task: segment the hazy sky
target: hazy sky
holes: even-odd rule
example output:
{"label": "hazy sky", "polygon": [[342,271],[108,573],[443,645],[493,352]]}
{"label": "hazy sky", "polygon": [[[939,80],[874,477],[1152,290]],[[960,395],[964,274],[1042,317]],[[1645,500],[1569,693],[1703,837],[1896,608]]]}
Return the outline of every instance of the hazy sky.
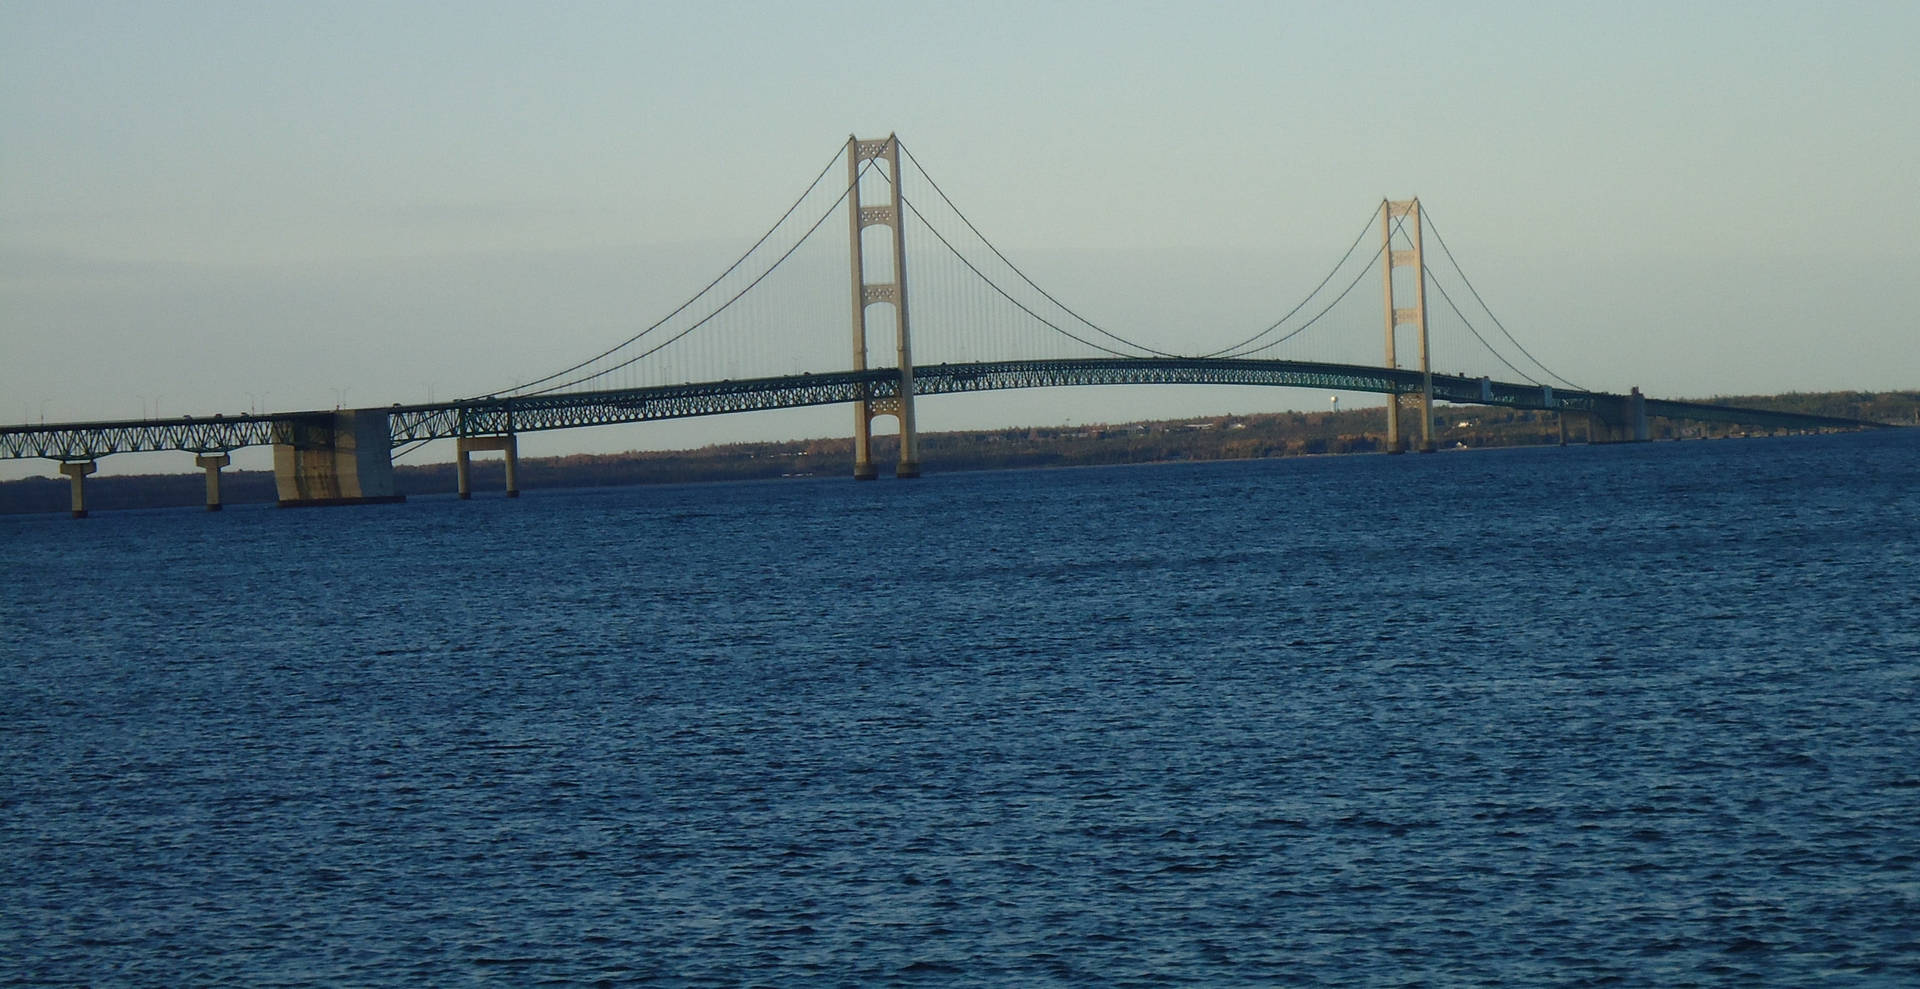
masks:
{"label": "hazy sky", "polygon": [[[1419,194],[1503,323],[1538,357],[1589,386],[1679,397],[1791,390],[1920,388],[1920,354],[1907,291],[1920,271],[1919,3],[956,3],[0,2],[0,422],[383,404],[485,390],[594,352],[617,337],[579,312],[625,312],[635,330],[688,294],[762,231],[848,136],[900,136],[1001,247],[1045,261],[1086,312],[1115,315],[1188,297],[1213,318],[1260,326],[1325,273],[1381,198]],[[1321,406],[1324,395],[1163,388],[1141,392],[1085,389],[934,399],[920,408],[923,429]],[[845,433],[850,412],[837,409],[542,436],[532,453]],[[470,346],[473,325],[517,321],[536,352]],[[189,469],[177,456],[112,458],[102,469]]]}

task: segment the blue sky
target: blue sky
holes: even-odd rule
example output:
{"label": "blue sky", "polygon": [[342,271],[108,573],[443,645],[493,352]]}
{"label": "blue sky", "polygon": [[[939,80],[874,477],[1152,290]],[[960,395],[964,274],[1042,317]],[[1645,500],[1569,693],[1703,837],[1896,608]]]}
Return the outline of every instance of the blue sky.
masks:
{"label": "blue sky", "polygon": [[[620,312],[644,326],[760,234],[848,134],[898,134],[1003,248],[1044,262],[1080,309],[1113,316],[1191,298],[1196,319],[1258,325],[1320,278],[1382,196],[1420,195],[1499,317],[1531,351],[1585,384],[1681,397],[1796,389],[1920,387],[1920,353],[1904,293],[1919,268],[1917,4],[813,3],[0,3],[0,421],[75,419],[412,401],[476,389],[600,349],[606,324],[568,314]],[[1088,389],[926,403],[923,429],[1320,406],[1325,396],[1169,389],[1117,394]],[[541,437],[536,453],[842,433],[849,413],[836,409]],[[475,321],[520,320],[536,349],[473,347]],[[107,469],[178,470],[170,460],[125,457]]]}

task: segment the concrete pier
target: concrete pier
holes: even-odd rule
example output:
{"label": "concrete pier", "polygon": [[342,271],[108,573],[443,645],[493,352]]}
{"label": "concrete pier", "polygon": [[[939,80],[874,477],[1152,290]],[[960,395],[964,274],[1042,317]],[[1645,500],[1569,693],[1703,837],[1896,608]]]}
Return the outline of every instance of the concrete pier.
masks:
{"label": "concrete pier", "polygon": [[84,490],[84,478],[97,471],[97,461],[88,460],[84,461],[67,461],[60,464],[59,471],[70,478],[71,494],[71,509],[72,517],[78,519],[85,518],[89,515],[85,505]]}
{"label": "concrete pier", "polygon": [[399,502],[405,500],[395,489],[391,459],[391,433],[386,409],[357,409],[295,416],[275,422],[275,476],[279,507],[310,507]]}
{"label": "concrete pier", "polygon": [[517,498],[519,494],[517,482],[517,440],[514,434],[499,436],[463,436],[456,439],[456,468],[458,492],[459,497],[464,500],[471,498],[471,480],[470,453],[476,451],[502,451],[505,456],[505,474],[506,498]]}
{"label": "concrete pier", "polygon": [[196,455],[195,463],[206,471],[206,510],[211,511],[222,511],[220,470],[231,463],[229,454],[216,454],[214,455]]}
{"label": "concrete pier", "polygon": [[1638,388],[1634,387],[1629,394],[1595,408],[1589,419],[1589,443],[1604,443],[1648,442],[1651,438],[1646,408],[1646,400]]}

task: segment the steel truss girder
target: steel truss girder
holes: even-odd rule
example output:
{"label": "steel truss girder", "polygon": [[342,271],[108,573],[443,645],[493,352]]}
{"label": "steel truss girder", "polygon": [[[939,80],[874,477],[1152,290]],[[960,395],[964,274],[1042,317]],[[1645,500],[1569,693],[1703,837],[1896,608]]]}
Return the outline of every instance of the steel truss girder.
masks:
{"label": "steel truss girder", "polygon": [[0,427],[0,459],[44,458],[65,461],[83,461],[114,453],[182,451],[204,454],[224,453],[243,447],[272,444],[281,437],[277,425],[282,417],[252,416],[195,418],[28,425]]}
{"label": "steel truss girder", "polygon": [[[896,368],[864,370],[527,397],[484,398],[388,408],[393,445],[460,436],[482,436],[864,401],[879,402],[898,399],[901,376]],[[1423,385],[1418,370],[1313,362],[1211,358],[1098,358],[918,365],[913,372],[917,393],[925,395],[1042,387],[1144,384],[1257,385],[1385,394],[1416,394]],[[180,451],[208,454],[291,441],[295,426],[333,413],[317,411],[266,415],[0,426],[0,459],[40,458],[82,462],[113,453]],[[1435,374],[1433,398],[1453,403],[1614,415],[1628,396]],[[1648,417],[1715,421],[1771,428],[1855,428],[1883,426],[1869,421],[1646,398]]]}
{"label": "steel truss girder", "polygon": [[1019,388],[1137,384],[1227,384],[1284,386],[1372,392],[1394,392],[1419,387],[1419,373],[1405,370],[1308,362],[1191,358],[1103,358],[1091,359],[1014,361],[916,366],[914,373],[917,390],[921,395]]}
{"label": "steel truss girder", "polygon": [[491,435],[757,411],[890,398],[898,395],[899,375],[895,369],[878,369],[578,393],[563,393],[526,397],[485,398],[438,405],[397,406],[388,411],[394,445],[447,437]]}
{"label": "steel truss girder", "polygon": [[1819,415],[1759,410],[1705,403],[1647,399],[1645,403],[1647,417],[1720,422],[1758,427],[1792,429],[1815,429],[1819,428],[1856,429],[1864,427],[1885,427],[1885,423]]}
{"label": "steel truss girder", "polygon": [[[1104,358],[1096,359],[1018,361],[916,367],[915,382],[926,381],[919,393],[930,394],[1015,388],[1121,384],[1207,384],[1291,387],[1396,395],[1419,394],[1423,389],[1423,375],[1414,369],[1297,361],[1212,358]],[[1432,378],[1435,400],[1466,404],[1585,411],[1623,397],[1576,390],[1550,390],[1537,385],[1499,382],[1488,379],[1436,374]]]}

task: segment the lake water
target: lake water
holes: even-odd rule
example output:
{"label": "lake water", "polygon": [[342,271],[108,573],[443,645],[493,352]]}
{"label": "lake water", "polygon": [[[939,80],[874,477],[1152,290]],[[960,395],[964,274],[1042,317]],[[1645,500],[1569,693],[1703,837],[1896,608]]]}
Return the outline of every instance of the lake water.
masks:
{"label": "lake water", "polygon": [[158,511],[0,519],[0,983],[323,984],[999,985],[1920,984],[1920,430],[1843,436],[955,475],[863,484],[840,479],[558,492],[336,510]]}

